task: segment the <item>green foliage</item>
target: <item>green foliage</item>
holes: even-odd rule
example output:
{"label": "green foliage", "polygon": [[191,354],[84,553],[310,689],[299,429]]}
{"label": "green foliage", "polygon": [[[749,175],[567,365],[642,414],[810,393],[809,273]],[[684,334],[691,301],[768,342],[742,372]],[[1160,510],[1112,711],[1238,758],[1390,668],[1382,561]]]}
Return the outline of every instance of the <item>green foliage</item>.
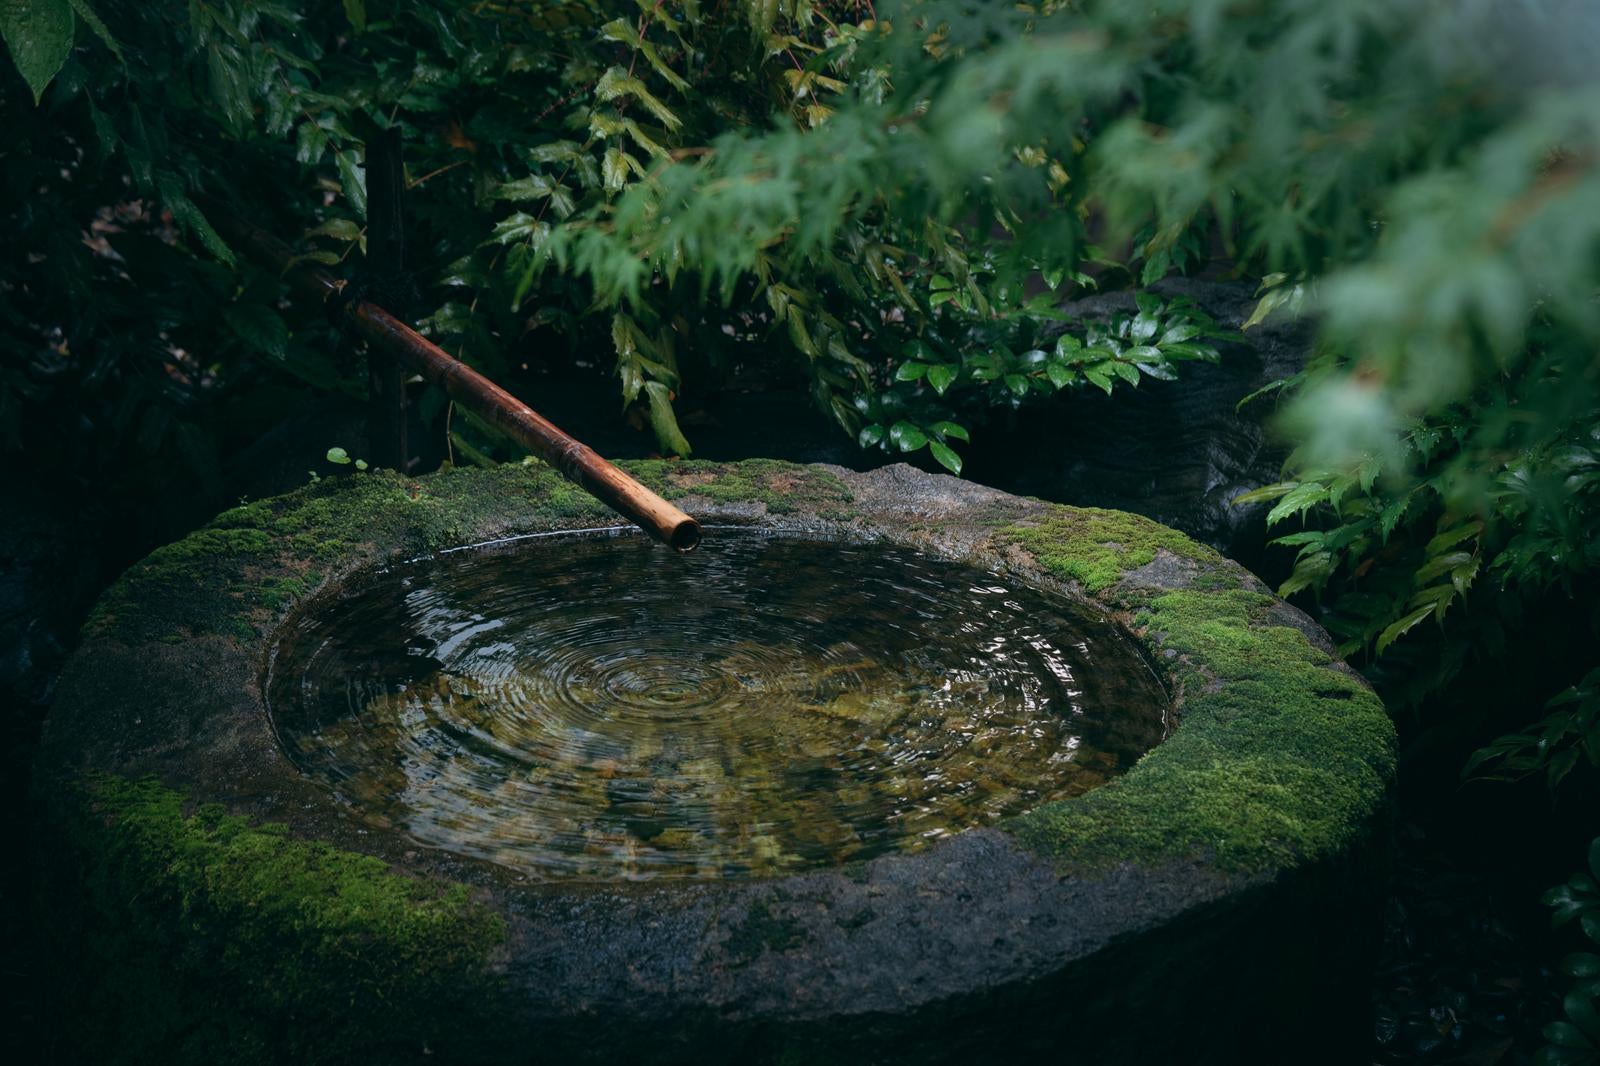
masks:
{"label": "green foliage", "polygon": [[5,0],[0,5],[0,31],[15,63],[37,102],[50,82],[65,63],[72,46],[76,25],[73,9],[77,5],[65,0]]}
{"label": "green foliage", "polygon": [[[1545,1026],[1544,1037],[1548,1042],[1535,1057],[1536,1066],[1590,1066],[1600,1062],[1600,955],[1595,952],[1577,952],[1566,957],[1561,966],[1562,970],[1576,980],[1563,999],[1564,1017]],[[1564,884],[1551,889],[1542,901],[1553,909],[1552,920],[1556,926],[1577,922],[1586,937],[1600,950],[1600,837],[1589,846],[1588,871],[1576,873]]]}
{"label": "green foliage", "polygon": [[[53,43],[55,59],[28,68],[34,90],[56,73],[49,113],[75,144],[94,144],[106,180],[125,172],[199,248],[230,260],[193,191],[228,192],[254,216],[269,202],[336,261],[358,246],[364,208],[363,131],[398,123],[406,132],[413,202],[434,308],[424,322],[438,341],[495,374],[520,361],[519,338],[550,331],[585,351],[609,338],[624,403],[640,407],[665,451],[688,452],[673,401],[743,360],[780,358],[806,375],[822,409],[866,442],[898,448],[918,437],[889,431],[904,420],[947,467],[960,462],[940,421],[963,426],[1000,396],[1138,378],[1174,362],[1118,358],[1072,364],[989,335],[1034,331],[1055,304],[1028,280],[1084,285],[1114,246],[1127,260],[1104,274],[1150,281],[1203,260],[1209,232],[1242,260],[1309,274],[1377,254],[1371,272],[1331,277],[1330,330],[1341,336],[1372,336],[1368,314],[1390,316],[1384,358],[1403,371],[1419,361],[1456,364],[1452,323],[1474,323],[1502,356],[1544,282],[1567,282],[1551,311],[1575,314],[1576,277],[1544,250],[1550,226],[1591,192],[1580,143],[1591,134],[1581,94],[1489,92],[1479,107],[1459,109],[1460,85],[1487,78],[1497,57],[1470,18],[1436,20],[1425,3],[1340,5],[1333,12],[1281,1],[1242,14],[1215,4],[977,6],[945,0],[887,0],[877,7],[813,0],[707,9],[696,3],[476,5],[401,0],[371,19],[364,2],[309,13],[274,4],[106,3],[98,38],[62,57],[59,34],[35,29],[7,40]],[[329,385],[339,377],[288,343],[301,331],[275,324],[277,293],[265,284],[221,302],[247,348],[229,376],[263,363]],[[1372,221],[1392,216],[1411,228],[1410,275],[1430,282],[1425,344],[1397,343],[1416,326],[1370,298],[1395,257]],[[1499,243],[1467,261],[1450,251],[1469,217]],[[894,394],[922,390],[960,418],[898,413]],[[1552,143],[1565,146],[1575,177],[1542,180]],[[1565,232],[1556,250],[1582,254],[1582,231]],[[1395,402],[1414,407],[1425,390],[1406,386]],[[115,40],[125,63],[94,61]]]}
{"label": "green foliage", "polygon": [[[1541,307],[1527,324],[1518,358],[1464,399],[1408,417],[1386,409],[1393,395],[1350,371],[1351,361],[1342,348],[1332,347],[1279,393],[1290,398],[1280,422],[1301,442],[1287,463],[1288,480],[1242,496],[1238,503],[1271,501],[1269,526],[1295,521],[1303,526],[1273,542],[1297,549],[1294,571],[1278,590],[1286,596],[1308,589],[1319,598],[1320,616],[1347,655],[1368,654],[1376,660],[1371,668],[1392,706],[1414,705],[1448,685],[1471,659],[1503,655],[1529,616],[1566,611],[1600,634],[1600,615],[1591,598],[1600,569],[1600,395],[1591,337],[1562,326]],[[1553,787],[1580,764],[1594,765],[1592,674],[1575,689],[1551,702],[1544,718],[1475,754],[1466,770],[1509,779],[1545,771]],[[1364,449],[1340,462],[1328,446],[1360,440]]]}
{"label": "green foliage", "polygon": [[[929,329],[922,338],[905,341],[890,379],[873,392],[858,390],[853,398],[856,418],[841,412],[840,421],[848,427],[864,420],[856,435],[861,445],[891,452],[913,452],[925,446],[944,467],[959,475],[962,461],[949,444],[949,440],[969,441],[969,429],[955,420],[993,409],[1015,410],[1030,400],[1050,397],[1063,390],[1091,385],[1110,394],[1118,381],[1136,387],[1142,378],[1175,380],[1179,363],[1189,360],[1216,361],[1218,352],[1205,341],[1220,335],[1212,322],[1186,299],[1166,303],[1151,294],[1138,294],[1136,314],[1115,314],[1105,323],[1088,323],[1083,335],[1060,333],[1051,340],[1041,335],[1042,324],[1064,317],[1053,305],[1053,290],[991,312],[987,319],[972,319],[972,296],[955,291],[948,279],[934,275],[928,310]],[[953,304],[961,310],[955,315],[945,309]]]}
{"label": "green foliage", "polygon": [[[7,277],[8,345],[0,408],[35,410],[54,393],[62,406],[93,410],[106,375],[149,378],[148,390],[118,390],[126,406],[153,420],[140,438],[158,450],[183,433],[192,462],[206,466],[208,408],[241,396],[264,375],[353,390],[360,378],[325,355],[335,347],[324,325],[285,310],[275,278],[217,270],[234,260],[207,213],[234,209],[308,242],[306,258],[332,266],[364,250],[364,138],[374,127],[403,127],[417,261],[431,302],[422,326],[446,348],[501,378],[557,336],[575,353],[609,345],[624,404],[640,410],[665,452],[690,451],[674,408],[682,390],[705,390],[743,361],[774,360],[807,379],[820,407],[855,436],[916,343],[963,353],[926,380],[964,418],[914,420],[938,461],[958,467],[953,433],[930,426],[969,423],[998,395],[1054,379],[1133,380],[1174,360],[1120,359],[1046,371],[1008,359],[957,374],[971,344],[1030,329],[1053,317],[1053,295],[1022,296],[1039,267],[1050,288],[1093,281],[1081,268],[1106,256],[1084,243],[1086,145],[1063,131],[1091,100],[1060,110],[1063,94],[1083,89],[1102,102],[1135,81],[1147,48],[1103,53],[1058,25],[1067,14],[885,2],[874,18],[870,5],[814,0],[705,9],[696,3],[480,5],[404,0],[370,13],[362,2],[305,11],[274,3],[139,4],[102,0],[104,22],[77,5],[90,34],[28,76],[32,90],[55,78],[39,109],[4,95],[37,172],[17,168],[10,203],[49,199],[11,219],[26,260],[49,263],[49,279]],[[1127,266],[1150,281],[1200,247],[1191,232],[1170,226],[1140,240]],[[128,252],[142,234],[102,226],[92,250],[70,239],[101,211],[132,212],[179,263],[151,264]],[[78,313],[90,290],[154,290],[143,324]],[[205,381],[172,391],[174,348],[201,361]],[[99,417],[102,448],[117,449],[131,432],[118,417]],[[485,426],[462,431],[484,450],[509,450]],[[970,388],[987,368],[992,388]],[[974,222],[993,218],[995,238]]]}
{"label": "green foliage", "polygon": [[[0,258],[0,435],[7,450],[48,439],[52,456],[72,470],[121,469],[120,483],[133,489],[143,477],[186,475],[203,491],[217,489],[222,453],[260,430],[283,398],[284,371],[322,387],[359,387],[330,360],[331,332],[319,322],[292,322],[281,315],[279,280],[246,267],[229,268],[231,258],[192,195],[203,185],[217,186],[230,161],[219,149],[226,112],[211,113],[206,91],[213,74],[230,86],[238,74],[209,51],[236,48],[262,21],[259,12],[197,4],[187,15],[176,5],[70,4],[87,33],[78,33],[37,106],[32,91],[44,85],[16,80],[0,63],[0,109],[9,137],[0,177],[6,197],[3,221],[11,254]],[[192,42],[176,42],[171,31],[180,15],[198,34]],[[244,19],[231,35],[215,28],[216,18]],[[261,7],[282,26],[293,26],[294,15]],[[8,24],[7,42],[14,59],[24,55]]]}
{"label": "green foliage", "polygon": [[1564,691],[1546,704],[1548,714],[1528,732],[1505,736],[1478,751],[1467,764],[1465,773],[1501,780],[1513,780],[1543,771],[1553,790],[1583,759],[1592,767],[1600,768],[1600,669],[1587,674],[1580,683]]}
{"label": "green foliage", "polygon": [[[1474,601],[1473,589],[1486,579],[1492,600],[1514,593],[1531,598],[1555,588],[1568,588],[1600,567],[1600,540],[1593,536],[1600,507],[1600,407],[1584,381],[1593,371],[1577,352],[1530,353],[1520,371],[1502,376],[1470,400],[1409,421],[1375,451],[1366,451],[1341,466],[1316,465],[1314,440],[1305,441],[1287,463],[1295,478],[1240,496],[1238,503],[1274,502],[1268,525],[1299,518],[1314,528],[1279,537],[1275,543],[1299,548],[1294,572],[1279,590],[1286,596],[1304,589],[1326,590],[1335,575],[1352,575],[1362,587],[1340,595],[1328,617],[1350,653],[1371,645],[1380,654],[1426,619],[1443,623],[1452,606]],[[1357,410],[1378,401],[1376,389],[1346,381],[1330,387],[1327,379],[1341,374],[1341,359],[1325,356],[1287,385],[1289,390]],[[1567,343],[1544,328],[1530,335],[1555,345]]]}
{"label": "green foliage", "polygon": [[[754,352],[791,358],[809,375],[820,404],[853,432],[862,428],[856,402],[891,381],[908,342],[929,344],[1009,319],[1030,276],[1083,283],[1105,247],[1126,248],[1128,275],[1145,283],[1203,260],[1209,233],[1242,262],[1320,278],[1330,338],[1360,342],[1394,384],[1379,407],[1411,417],[1468,397],[1485,371],[1512,368],[1532,306],[1563,326],[1591,319],[1585,256],[1594,239],[1593,92],[1581,85],[1506,76],[1508,27],[1536,35],[1567,6],[1441,18],[1421,0],[1314,6],[1282,0],[1241,12],[1217,3],[978,5],[945,0],[887,0],[876,9],[838,0],[703,7],[699,3],[475,5],[399,0],[371,19],[364,2],[304,13],[279,4],[103,3],[105,22],[77,7],[98,36],[62,52],[63,0],[8,6],[7,39],[35,92],[54,74],[53,98],[23,125],[51,122],[162,204],[190,239],[225,262],[230,256],[192,193],[231,191],[255,215],[268,200],[304,231],[349,246],[364,213],[363,130],[402,125],[435,311],[426,319],[437,337],[493,372],[532,324],[587,347],[609,332],[625,402],[646,408],[664,447],[685,450],[671,402],[690,370],[701,379]],[[98,62],[116,41],[125,63]]]}
{"label": "green foliage", "polygon": [[[1470,658],[1499,656],[1528,616],[1554,610],[1586,615],[1599,564],[1600,381],[1594,357],[1600,334],[1593,296],[1600,279],[1600,173],[1593,167],[1600,138],[1600,87],[1580,58],[1600,33],[1592,5],[1559,4],[1502,6],[1488,15],[1410,23],[1427,5],[1389,5],[1409,41],[1368,55],[1374,85],[1389,84],[1394,107],[1411,107],[1437,124],[1407,150],[1389,139],[1410,121],[1376,100],[1320,129],[1349,141],[1317,194],[1328,207],[1358,192],[1369,233],[1293,225],[1286,249],[1309,234],[1344,233],[1341,248],[1328,258],[1283,256],[1266,282],[1252,325],[1271,315],[1312,314],[1318,327],[1319,355],[1305,373],[1270,389],[1283,404],[1279,423],[1295,446],[1281,483],[1246,496],[1242,502],[1273,501],[1268,522],[1300,525],[1277,540],[1299,552],[1283,594],[1309,591],[1347,654],[1365,653],[1391,707],[1417,703],[1450,682]],[[1475,102],[1471,109],[1451,108],[1443,95],[1452,83]],[[1364,168],[1382,155],[1401,167],[1380,178]],[[1548,721],[1525,732],[1563,736],[1571,727]],[[1396,65],[1407,58],[1426,76],[1409,81]],[[1526,747],[1513,738],[1497,748],[1502,758]],[[1573,766],[1565,753],[1552,768],[1558,777]],[[1333,174],[1358,186],[1335,190]]]}
{"label": "green foliage", "polygon": [[333,447],[327,450],[326,457],[327,461],[336,465],[349,465],[353,463],[355,469],[359,471],[367,471],[369,464],[363,459],[353,459],[343,447]]}

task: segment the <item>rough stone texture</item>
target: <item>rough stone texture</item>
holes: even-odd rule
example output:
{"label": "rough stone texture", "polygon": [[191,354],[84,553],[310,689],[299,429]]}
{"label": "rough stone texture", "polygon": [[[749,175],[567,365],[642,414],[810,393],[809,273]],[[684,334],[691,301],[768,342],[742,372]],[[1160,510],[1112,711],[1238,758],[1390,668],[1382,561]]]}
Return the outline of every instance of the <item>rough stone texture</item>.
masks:
{"label": "rough stone texture", "polygon": [[[1175,733],[1117,782],[992,828],[963,832],[921,852],[770,880],[632,885],[531,884],[510,870],[422,846],[400,833],[367,824],[293,769],[274,742],[259,685],[275,628],[290,609],[367,566],[454,544],[616,521],[543,467],[457,472],[418,479],[363,474],[238,509],[133,568],[103,599],[61,681],[38,767],[40,825],[71,842],[57,851],[54,900],[66,952],[94,948],[96,980],[74,992],[83,1046],[101,1060],[203,1060],[219,1047],[255,1049],[234,1061],[353,1061],[380,1048],[384,1061],[938,1062],[1028,1055],[1069,1062],[1268,1061],[1301,1035],[1290,1058],[1336,1061],[1361,1034],[1360,983],[1349,979],[1376,931],[1372,916],[1393,767],[1392,730],[1370,690],[1328,656],[1316,626],[1213,551],[1135,515],[1053,506],[897,465],[865,474],[763,461],[740,464],[637,463],[633,472],[704,519],[883,538],[1010,571],[1019,579],[1085,599],[1133,629],[1173,690]],[[168,961],[159,980],[138,976],[155,941]],[[330,991],[350,984],[350,1010],[329,1012]],[[105,930],[155,930],[125,942]]]}

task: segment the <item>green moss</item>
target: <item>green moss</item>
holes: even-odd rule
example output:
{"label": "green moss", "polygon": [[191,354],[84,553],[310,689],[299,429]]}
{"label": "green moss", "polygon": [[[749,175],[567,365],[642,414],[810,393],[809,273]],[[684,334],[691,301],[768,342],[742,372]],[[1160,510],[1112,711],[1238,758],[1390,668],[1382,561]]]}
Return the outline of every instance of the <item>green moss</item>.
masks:
{"label": "green moss", "polygon": [[1127,571],[1146,565],[1163,549],[1183,558],[1201,562],[1221,562],[1218,553],[1165,526],[1133,514],[1090,508],[1056,507],[1043,519],[1012,524],[1000,531],[1000,536],[1026,548],[1045,569],[1061,579],[1079,582],[1089,593],[1097,593],[1118,582]]}
{"label": "green moss", "polygon": [[256,501],[221,512],[211,523],[212,528],[225,529],[266,529],[275,517],[271,503],[264,501]]}
{"label": "green moss", "polygon": [[245,638],[318,585],[323,567],[359,565],[402,554],[419,554],[476,536],[604,520],[609,511],[548,468],[508,466],[489,471],[463,470],[441,477],[408,479],[387,471],[323,480],[286,495],[234,508],[220,514],[209,526],[155,552],[129,570],[104,596],[87,624],[89,632],[113,634],[131,642],[139,639],[168,640],[209,633]]}
{"label": "green moss", "polygon": [[732,464],[697,461],[644,461],[621,464],[637,479],[670,501],[698,496],[718,503],[760,502],[771,514],[783,514],[806,510],[834,520],[847,520],[852,516],[848,506],[854,496],[841,480],[829,472],[776,460],[754,459]]}
{"label": "green moss", "polygon": [[147,558],[147,563],[157,566],[179,566],[198,559],[220,556],[250,554],[264,550],[270,545],[270,537],[264,531],[257,529],[223,528],[205,528],[182,540],[158,549]]}
{"label": "green moss", "polygon": [[87,1062],[281,1062],[399,1061],[417,1058],[452,1033],[470,1032],[461,1018],[487,1009],[499,993],[489,960],[507,933],[500,917],[469,898],[466,887],[396,874],[378,859],[291,837],[278,825],[252,825],[211,805],[186,814],[182,795],[155,782],[104,776],[89,780],[66,821],[69,848],[51,849],[74,860],[50,901],[62,937],[77,937],[74,979],[89,984],[68,999],[93,996],[97,1026],[70,1035]]}
{"label": "green moss", "polygon": [[1186,590],[1155,596],[1136,615],[1153,650],[1164,654],[1183,696],[1181,725],[1172,737],[1146,755],[1128,775],[1081,798],[1047,805],[1014,821],[1010,828],[1035,849],[1087,867],[1128,860],[1154,862],[1188,854],[1209,857],[1225,870],[1291,866],[1336,854],[1356,839],[1385,800],[1394,772],[1394,733],[1381,703],[1354,677],[1329,667],[1329,657],[1313,647],[1299,630],[1270,622],[1277,601],[1264,594],[1237,589],[1214,591]]}
{"label": "green moss", "polygon": [[420,483],[454,518],[444,538],[429,547],[443,547],[445,542],[459,542],[463,528],[481,532],[490,529],[523,531],[532,528],[554,528],[614,520],[613,512],[544,463],[524,465],[505,465],[492,469],[467,468],[425,479]]}
{"label": "green moss", "polygon": [[1225,572],[1213,572],[1198,575],[1194,581],[1193,588],[1200,590],[1218,590],[1237,589],[1241,587],[1241,583],[1238,577],[1231,573]]}
{"label": "green moss", "polygon": [[307,588],[306,582],[293,576],[263,581],[248,588],[248,594],[253,602],[274,611],[291,605],[303,597]]}

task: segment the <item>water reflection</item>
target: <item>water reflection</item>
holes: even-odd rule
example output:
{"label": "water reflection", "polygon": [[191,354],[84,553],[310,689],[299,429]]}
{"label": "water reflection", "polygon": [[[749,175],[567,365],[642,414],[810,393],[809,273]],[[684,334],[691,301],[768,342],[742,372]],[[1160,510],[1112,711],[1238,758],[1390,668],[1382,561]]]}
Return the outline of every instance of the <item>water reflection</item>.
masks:
{"label": "water reflection", "polygon": [[1125,768],[1160,737],[1164,697],[1150,670],[1121,634],[1072,603],[1006,582],[998,576],[885,545],[853,545],[721,530],[694,555],[680,556],[633,536],[541,538],[401,567],[300,617],[282,637],[268,689],[275,723],[290,758],[375,823],[401,827],[422,842],[489,859],[540,877],[630,878],[764,875],[870,857],[1091,789]]}

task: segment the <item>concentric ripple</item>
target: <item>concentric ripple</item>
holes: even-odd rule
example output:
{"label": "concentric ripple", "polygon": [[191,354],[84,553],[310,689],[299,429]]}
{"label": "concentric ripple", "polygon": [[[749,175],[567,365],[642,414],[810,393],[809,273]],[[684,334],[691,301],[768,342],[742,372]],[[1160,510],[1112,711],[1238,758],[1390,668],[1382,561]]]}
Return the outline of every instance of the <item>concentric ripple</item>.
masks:
{"label": "concentric ripple", "polygon": [[1085,791],[1127,767],[1162,736],[1166,697],[1151,671],[1120,631],[1074,603],[903,548],[721,529],[687,557],[629,535],[542,537],[394,568],[303,612],[283,632],[267,687],[275,725],[290,757],[372,823],[402,828],[423,843],[494,861],[539,878],[733,877],[769,874],[872,857]]}

